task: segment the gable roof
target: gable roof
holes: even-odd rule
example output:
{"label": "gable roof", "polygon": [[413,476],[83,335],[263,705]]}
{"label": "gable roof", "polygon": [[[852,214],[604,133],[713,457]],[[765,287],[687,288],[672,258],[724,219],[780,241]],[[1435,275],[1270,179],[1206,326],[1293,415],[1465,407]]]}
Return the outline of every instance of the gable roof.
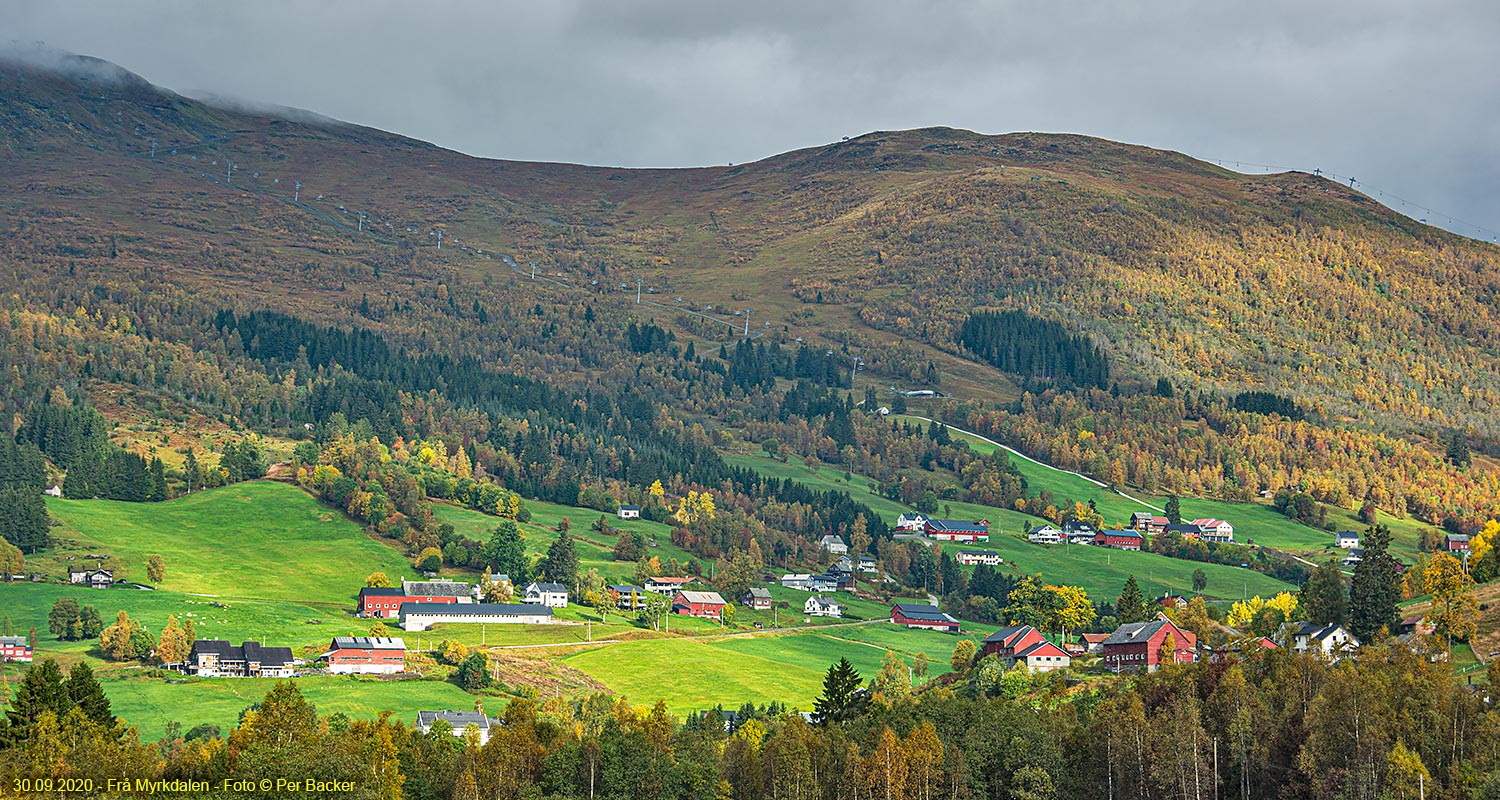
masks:
{"label": "gable roof", "polygon": [[468,725],[473,724],[480,730],[484,730],[490,727],[491,721],[485,714],[473,711],[419,711],[417,717],[417,725],[422,728],[430,728],[434,722],[440,719],[448,722],[456,733],[461,733]]}
{"label": "gable roof", "polygon": [[567,593],[567,589],[564,585],[554,582],[534,582],[525,586],[524,591],[529,593],[534,589],[539,592],[544,593]]}
{"label": "gable roof", "polygon": [[1016,634],[1032,627],[1028,625],[1015,625],[1002,628],[987,636],[983,641],[987,643],[1005,642]]}
{"label": "gable roof", "polygon": [[266,647],[255,641],[246,641],[237,646],[226,640],[195,640],[190,651],[189,660],[195,660],[201,655],[216,655],[221,662],[233,662],[237,661],[254,662],[264,665],[292,665],[293,659],[291,647]]}
{"label": "gable roof", "polygon": [[611,584],[606,587],[623,595],[627,595],[633,592],[639,593],[643,591],[640,588],[633,585],[625,584]]}
{"label": "gable roof", "polygon": [[925,523],[940,531],[957,532],[988,533],[988,527],[977,521],[929,519]]}
{"label": "gable roof", "polygon": [[637,506],[633,505],[620,505],[617,510],[630,511],[638,511],[641,509]]}
{"label": "gable roof", "polygon": [[402,580],[402,591],[409,596],[424,596],[465,597],[470,596],[472,588],[468,583],[448,580],[420,581],[412,582]]}
{"label": "gable roof", "polygon": [[680,586],[695,581],[696,577],[688,576],[690,577],[648,577],[645,583],[653,583],[663,585],[675,585]]}
{"label": "gable roof", "polygon": [[894,607],[899,610],[902,615],[912,619],[923,619],[939,621],[954,621],[950,616],[944,613],[938,607],[928,604],[906,603],[897,603]]}
{"label": "gable roof", "polygon": [[1034,655],[1047,655],[1069,657],[1069,654],[1049,641],[1044,639],[1028,646],[1013,655],[1017,658],[1023,658],[1030,657]]}
{"label": "gable roof", "polygon": [[365,587],[360,590],[360,597],[373,596],[403,596],[404,592],[401,588],[393,587]]}
{"label": "gable roof", "polygon": [[1143,539],[1143,535],[1139,531],[1120,529],[1105,529],[1097,532],[1107,537]]}
{"label": "gable roof", "polygon": [[449,616],[552,616],[552,609],[542,604],[528,603],[510,603],[506,604],[488,603],[405,603],[400,606],[400,617],[403,621],[408,615],[438,614]]}
{"label": "gable roof", "polygon": [[808,603],[815,603],[822,606],[836,606],[840,605],[836,598],[823,595],[813,595],[808,598]]}
{"label": "gable roof", "polygon": [[335,637],[332,643],[334,649],[398,650],[405,650],[405,644],[403,639],[396,637]]}
{"label": "gable roof", "polygon": [[1178,640],[1174,643],[1180,648],[1185,642],[1191,647],[1196,641],[1196,636],[1179,628],[1163,615],[1159,614],[1157,618],[1149,621],[1123,624],[1101,643],[1105,646],[1145,642],[1153,638],[1163,627],[1171,627]]}
{"label": "gable roof", "polygon": [[749,595],[756,598],[770,599],[771,597],[769,590],[763,587],[753,587],[748,590]]}
{"label": "gable roof", "polygon": [[728,605],[721,596],[716,592],[684,591],[680,592],[684,599],[691,603],[717,605]]}

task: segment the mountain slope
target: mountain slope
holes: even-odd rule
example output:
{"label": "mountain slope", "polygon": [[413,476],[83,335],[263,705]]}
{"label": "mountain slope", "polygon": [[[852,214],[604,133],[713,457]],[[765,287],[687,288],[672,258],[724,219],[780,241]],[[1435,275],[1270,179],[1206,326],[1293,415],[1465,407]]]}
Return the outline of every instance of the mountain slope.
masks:
{"label": "mountain slope", "polygon": [[[1246,177],[1174,153],[1080,137],[1029,133],[988,136],[946,129],[877,133],[728,168],[635,170],[483,160],[359,126],[217,108],[178,97],[105,64],[65,61],[49,70],[9,64],[0,76],[0,139],[8,154],[0,206],[14,223],[6,236],[7,290],[68,313],[77,305],[132,309],[133,324],[175,341],[192,337],[147,306],[165,297],[180,308],[273,308],[326,323],[370,328],[408,346],[483,359],[523,374],[582,385],[628,366],[566,330],[587,308],[620,330],[629,319],[655,319],[685,340],[733,343],[749,307],[752,331],[786,343],[802,338],[863,361],[864,383],[938,388],[963,400],[1011,400],[1025,379],[982,364],[956,342],[957,329],[974,307],[1022,309],[1089,337],[1109,356],[1117,383],[1148,388],[1163,376],[1179,387],[1227,394],[1259,387],[1297,398],[1319,426],[1367,425],[1422,445],[1459,428],[1480,448],[1493,448],[1500,430],[1499,254],[1495,248],[1420,225],[1339,184],[1299,173]],[[1351,458],[1368,463],[1384,445],[1367,438]],[[634,305],[637,279],[650,289],[659,306]],[[722,417],[728,406],[705,401],[688,411]],[[1417,480],[1409,464],[1383,482]],[[1475,506],[1446,495],[1438,505]],[[1289,448],[1296,432],[1275,434]],[[63,269],[74,286],[55,285]]]}

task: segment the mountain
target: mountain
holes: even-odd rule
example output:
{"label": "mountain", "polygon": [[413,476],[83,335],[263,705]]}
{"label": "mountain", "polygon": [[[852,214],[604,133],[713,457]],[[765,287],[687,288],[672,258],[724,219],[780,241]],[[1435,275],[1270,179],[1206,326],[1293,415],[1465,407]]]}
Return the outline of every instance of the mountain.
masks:
{"label": "mountain", "polygon": [[[943,128],[875,133],[732,167],[642,170],[477,159],[407,138],[302,113],[249,110],[186,99],[96,59],[9,57],[0,73],[0,189],[6,227],[0,285],[10,299],[13,382],[2,398],[13,414],[54,386],[106,379],[79,370],[120,355],[124,336],[139,353],[108,380],[255,421],[277,416],[250,406],[293,405],[292,396],[247,399],[232,376],[264,369],[269,395],[285,372],[244,360],[250,342],[219,340],[218,311],[272,310],[321,325],[369,331],[396,347],[476,361],[566,388],[639,383],[680,422],[750,433],[732,365],[702,356],[744,339],[746,308],[754,344],[823,351],[825,383],[862,361],[858,386],[938,389],[958,400],[943,411],[1064,465],[1104,477],[1117,462],[1128,484],[1246,498],[1264,489],[1297,488],[1341,506],[1369,501],[1434,520],[1494,506],[1488,453],[1500,453],[1500,250],[1401,217],[1353,189],[1309,174],[1241,175],[1171,152],[1079,136],[1025,133],[991,136]],[[975,309],[1024,312],[984,359],[959,336]],[[700,355],[688,364],[626,335],[627,325],[651,323]],[[1109,378],[1083,390],[1060,353],[1098,350]],[[1232,406],[1245,390],[1266,391],[1300,411],[1269,417]],[[1457,432],[1480,455],[1472,468],[1444,463],[1441,444]],[[22,319],[59,335],[15,335]],[[1162,377],[1176,390],[1170,404],[1154,391]],[[78,354],[78,337],[100,343],[91,357]]]}

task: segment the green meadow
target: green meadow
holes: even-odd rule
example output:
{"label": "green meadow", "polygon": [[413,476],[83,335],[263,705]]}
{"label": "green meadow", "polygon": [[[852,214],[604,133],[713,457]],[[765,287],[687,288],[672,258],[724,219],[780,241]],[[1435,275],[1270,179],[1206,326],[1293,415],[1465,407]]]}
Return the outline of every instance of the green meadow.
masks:
{"label": "green meadow", "polygon": [[163,503],[48,499],[48,510],[64,524],[51,531],[57,546],[27,563],[63,578],[69,566],[92,563],[82,557],[89,553],[108,554],[120,563],[118,577],[145,584],[148,554],[161,553],[167,572],[158,589],[223,597],[353,604],[366,575],[380,569],[394,578],[415,571],[394,547],[372,538],[337,510],[325,507],[299,488],[278,482],[254,481],[191,494]]}
{"label": "green meadow", "polygon": [[[238,722],[241,711],[261,701],[274,684],[275,679],[193,679],[175,683],[135,676],[105,675],[100,679],[116,715],[140,729],[143,740],[160,739],[168,720],[179,721],[184,732],[201,723],[217,724],[225,736]],[[473,710],[476,698],[451,683],[432,681],[384,681],[348,676],[317,676],[294,679],[297,687],[323,717],[340,712],[352,718],[375,718],[383,711],[392,711],[396,719],[412,725],[419,710]],[[491,713],[499,713],[504,702],[496,698],[486,698]]]}

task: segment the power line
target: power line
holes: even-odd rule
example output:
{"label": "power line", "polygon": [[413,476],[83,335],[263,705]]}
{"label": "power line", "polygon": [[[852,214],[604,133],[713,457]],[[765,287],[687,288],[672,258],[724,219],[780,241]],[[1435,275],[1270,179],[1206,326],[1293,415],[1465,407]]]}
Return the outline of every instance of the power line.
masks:
{"label": "power line", "polygon": [[[1351,190],[1357,186],[1367,196],[1371,196],[1388,208],[1425,224],[1437,225],[1436,220],[1440,218],[1447,220],[1446,230],[1468,236],[1461,228],[1472,230],[1479,235],[1470,237],[1482,240],[1488,239],[1492,243],[1500,242],[1500,230],[1464,220],[1447,213],[1405,198],[1347,175],[1342,175],[1319,168],[1309,169],[1236,160],[1201,157],[1201,160],[1210,161],[1221,167],[1230,168],[1243,173],[1245,168],[1259,169],[1268,172],[1299,172],[1308,173],[1340,183],[1349,182]],[[1427,215],[1419,218],[1406,209]]]}

